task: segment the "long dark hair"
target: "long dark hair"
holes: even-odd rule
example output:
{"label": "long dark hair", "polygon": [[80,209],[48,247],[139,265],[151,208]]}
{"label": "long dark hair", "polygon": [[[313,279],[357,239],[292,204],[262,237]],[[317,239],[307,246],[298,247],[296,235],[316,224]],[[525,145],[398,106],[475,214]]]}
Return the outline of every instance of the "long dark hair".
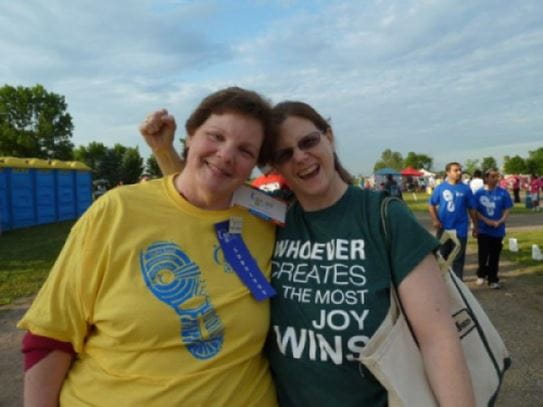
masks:
{"label": "long dark hair", "polygon": [[[328,121],[321,116],[316,110],[306,103],[297,101],[284,101],[274,106],[272,110],[272,116],[274,124],[278,127],[289,117],[294,116],[306,119],[312,122],[321,132],[326,133],[331,127]],[[342,165],[336,153],[334,151],[334,167],[343,181],[349,184],[353,183],[353,177]],[[277,136],[273,140],[272,147],[272,151],[276,150],[279,139]]]}

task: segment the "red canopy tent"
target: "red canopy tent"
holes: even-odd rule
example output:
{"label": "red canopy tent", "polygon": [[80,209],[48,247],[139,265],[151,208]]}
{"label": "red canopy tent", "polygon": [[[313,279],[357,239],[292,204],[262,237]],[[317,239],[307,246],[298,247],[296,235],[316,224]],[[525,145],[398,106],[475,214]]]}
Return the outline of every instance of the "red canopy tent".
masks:
{"label": "red canopy tent", "polygon": [[275,172],[268,173],[269,174],[258,177],[251,182],[251,185],[257,188],[265,190],[272,191],[276,189],[280,189],[286,187],[286,179],[279,174]]}
{"label": "red canopy tent", "polygon": [[415,169],[410,166],[409,166],[399,172],[404,176],[422,176],[423,174],[423,173]]}

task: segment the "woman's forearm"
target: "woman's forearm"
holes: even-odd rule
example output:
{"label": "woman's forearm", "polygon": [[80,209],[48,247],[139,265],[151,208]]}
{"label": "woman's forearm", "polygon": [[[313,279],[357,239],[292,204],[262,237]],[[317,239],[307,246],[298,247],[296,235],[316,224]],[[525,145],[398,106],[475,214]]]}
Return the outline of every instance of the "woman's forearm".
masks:
{"label": "woman's forearm", "polygon": [[60,391],[66,375],[73,359],[72,355],[61,351],[54,350],[24,373],[24,407],[33,407],[37,406],[44,407],[51,407],[58,406]]}
{"label": "woman's forearm", "polygon": [[172,174],[178,172],[182,170],[184,166],[184,162],[179,155],[171,145],[171,148],[155,150],[153,152],[154,155],[161,171],[164,176]]}
{"label": "woman's forearm", "polygon": [[427,375],[432,389],[440,406],[448,406],[468,407],[476,405],[470,375],[460,343],[455,325],[449,311],[448,297],[445,285],[436,261],[433,255],[428,255],[420,264],[415,267],[401,283],[398,290],[404,309],[420,347]]}
{"label": "woman's forearm", "polygon": [[[426,372],[431,386],[440,406],[475,406],[474,396],[472,386],[470,374],[465,361],[464,355],[458,340],[450,335],[441,335],[437,334],[437,337],[430,341],[422,341],[418,338]],[[452,334],[456,335],[456,331]]]}

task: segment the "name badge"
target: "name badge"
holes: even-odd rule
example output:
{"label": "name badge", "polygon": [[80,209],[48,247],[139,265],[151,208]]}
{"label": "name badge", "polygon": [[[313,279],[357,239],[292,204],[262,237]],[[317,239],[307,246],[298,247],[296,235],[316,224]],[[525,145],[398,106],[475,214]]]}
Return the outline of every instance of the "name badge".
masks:
{"label": "name badge", "polygon": [[242,217],[236,217],[232,216],[229,220],[229,227],[228,232],[231,234],[241,234],[242,231],[243,219]]}
{"label": "name badge", "polygon": [[225,258],[241,280],[250,291],[254,298],[258,301],[264,300],[276,295],[276,291],[267,280],[255,260],[250,253],[243,240],[241,234],[233,234],[228,232],[229,226],[229,221],[226,221],[215,224],[216,234]]}
{"label": "name badge", "polygon": [[242,185],[233,194],[231,205],[237,205],[247,208],[253,214],[265,220],[270,221],[284,227],[287,208],[287,203],[279,199],[273,197],[260,190],[247,185]]}

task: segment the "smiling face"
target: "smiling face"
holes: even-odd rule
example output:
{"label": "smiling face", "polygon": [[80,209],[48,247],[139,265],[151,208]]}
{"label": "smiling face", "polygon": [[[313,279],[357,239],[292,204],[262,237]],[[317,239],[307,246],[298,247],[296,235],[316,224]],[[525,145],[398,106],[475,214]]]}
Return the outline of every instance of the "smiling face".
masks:
{"label": "smiling face", "polygon": [[[274,153],[279,160],[273,166],[286,178],[287,182],[299,201],[306,210],[314,210],[321,209],[334,203],[344,192],[346,185],[339,176],[335,168],[333,137],[330,129],[323,133],[312,121],[296,116],[289,116],[281,124],[279,128],[279,142]],[[292,148],[292,155],[288,152]]]}
{"label": "smiling face", "polygon": [[176,181],[176,186],[189,202],[204,209],[225,209],[229,207],[232,193],[246,181],[256,163],[264,137],[264,131],[262,123],[254,118],[237,113],[226,112],[222,114],[212,114],[187,140],[188,153],[185,168]]}
{"label": "smiling face", "polygon": [[450,167],[446,174],[448,179],[450,183],[455,184],[460,182],[462,175],[462,168],[458,165],[454,164],[450,166]]}
{"label": "smiling face", "polygon": [[491,170],[493,171],[488,171],[486,175],[486,182],[489,189],[494,189],[498,184],[500,179],[500,175],[498,171],[495,171]]}

